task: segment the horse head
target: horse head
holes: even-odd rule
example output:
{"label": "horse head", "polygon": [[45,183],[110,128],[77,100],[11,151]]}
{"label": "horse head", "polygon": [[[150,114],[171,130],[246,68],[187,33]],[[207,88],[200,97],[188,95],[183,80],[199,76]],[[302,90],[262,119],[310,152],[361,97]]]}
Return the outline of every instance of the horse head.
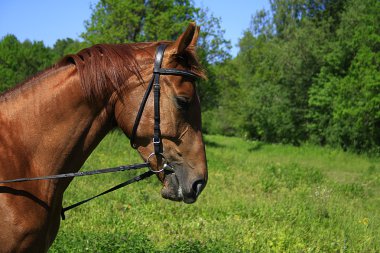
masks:
{"label": "horse head", "polygon": [[[195,84],[196,77],[205,77],[197,59],[195,50],[199,34],[199,28],[192,22],[183,34],[174,42],[165,42],[149,44],[138,44],[134,46],[136,52],[134,58],[140,74],[129,79],[127,87],[122,90],[115,104],[115,118],[118,125],[128,137],[132,139],[133,145],[138,151],[143,159],[150,162],[153,170],[158,171],[158,177],[164,185],[161,191],[162,196],[167,199],[189,203],[194,203],[206,184],[207,180],[207,167],[205,149],[201,129],[201,114],[200,103]],[[150,88],[151,82],[157,82],[151,75],[157,64],[163,69],[172,71],[169,74],[165,72],[158,73],[159,91],[159,113],[158,111],[160,137],[156,144],[152,143],[153,134],[157,125],[154,118],[158,116],[154,111],[155,99],[153,93],[147,92],[146,102],[143,98],[143,94]],[[166,163],[170,165],[171,171],[161,169]],[[142,103],[146,103],[142,108],[141,115],[137,116]],[[160,146],[161,151],[155,152],[155,145]],[[158,45],[164,45],[163,50],[159,52]]]}

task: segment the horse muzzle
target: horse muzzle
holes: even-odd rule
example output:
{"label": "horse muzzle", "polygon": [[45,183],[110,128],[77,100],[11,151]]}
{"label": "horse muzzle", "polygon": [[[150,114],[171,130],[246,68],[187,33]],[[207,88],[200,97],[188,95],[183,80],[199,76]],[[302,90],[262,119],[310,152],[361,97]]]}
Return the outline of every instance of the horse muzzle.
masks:
{"label": "horse muzzle", "polygon": [[[182,201],[185,203],[190,204],[195,202],[202,191],[206,185],[206,181],[203,179],[187,180],[179,173],[174,172],[170,172],[165,174],[164,182],[163,183],[163,187],[161,191],[162,198],[169,199],[175,201]],[[190,187],[186,187],[187,184]]]}

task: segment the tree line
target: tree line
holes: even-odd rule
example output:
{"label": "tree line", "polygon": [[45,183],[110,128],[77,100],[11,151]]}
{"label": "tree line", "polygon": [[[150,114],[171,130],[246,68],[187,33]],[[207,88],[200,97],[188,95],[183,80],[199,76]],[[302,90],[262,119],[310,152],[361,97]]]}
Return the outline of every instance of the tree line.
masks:
{"label": "tree line", "polygon": [[121,43],[175,39],[185,28],[190,20],[196,21],[202,28],[198,52],[201,61],[208,74],[208,79],[200,82],[198,88],[202,103],[204,131],[208,133],[238,136],[267,142],[300,144],[308,142],[362,152],[380,153],[380,0],[270,0],[270,10],[261,10],[254,14],[250,25],[239,40],[239,54],[233,58],[229,53],[232,44],[224,38],[224,32],[220,25],[220,19],[212,15],[209,10],[195,7],[191,0],[125,0],[121,1],[101,0],[92,9],[91,19],[85,21],[85,32],[81,34],[82,41],[67,38],[58,40],[52,48],[44,46],[43,42],[19,41],[12,35],[4,36],[0,42],[0,91],[8,88],[52,64],[66,54],[76,52],[82,48],[98,43]]}
{"label": "tree line", "polygon": [[309,142],[341,148],[358,152],[380,152],[380,0],[271,0],[271,11],[259,11],[252,18],[251,25],[245,32],[239,43],[240,49],[238,56],[219,65],[216,70],[218,78],[216,83],[219,88],[219,98],[217,107],[205,113],[206,128],[209,132],[243,136],[268,142],[276,142],[298,144]]}

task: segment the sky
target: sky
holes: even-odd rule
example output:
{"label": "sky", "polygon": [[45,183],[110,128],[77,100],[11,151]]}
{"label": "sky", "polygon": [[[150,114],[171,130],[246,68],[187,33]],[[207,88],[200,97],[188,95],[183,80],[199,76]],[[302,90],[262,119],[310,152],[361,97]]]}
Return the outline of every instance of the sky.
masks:
{"label": "sky", "polygon": [[[57,39],[71,38],[80,40],[80,34],[85,31],[84,21],[90,19],[91,13],[90,6],[96,4],[97,0],[67,0],[63,1],[41,0],[0,0],[0,39],[8,34],[13,34],[21,41],[28,39],[32,41],[43,41],[46,46],[53,46]],[[234,57],[238,51],[237,45],[245,30],[249,27],[251,18],[258,10],[265,9],[269,9],[269,0],[194,0],[196,7],[208,8],[209,12],[215,16],[221,18],[221,26],[225,33],[225,38],[231,41],[232,47],[231,53]]]}

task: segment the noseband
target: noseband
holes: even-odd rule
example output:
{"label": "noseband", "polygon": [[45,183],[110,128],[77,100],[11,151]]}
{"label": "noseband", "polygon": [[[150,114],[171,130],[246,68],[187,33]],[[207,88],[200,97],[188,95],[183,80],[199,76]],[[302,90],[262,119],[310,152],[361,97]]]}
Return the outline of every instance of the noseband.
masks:
{"label": "noseband", "polygon": [[[161,139],[160,120],[160,75],[170,75],[183,76],[198,80],[199,76],[193,72],[189,71],[170,68],[161,68],[162,62],[164,57],[164,53],[167,45],[161,44],[157,47],[156,51],[154,63],[153,74],[145,93],[143,98],[141,102],[139,110],[137,114],[130,139],[130,145],[136,150],[137,146],[135,142],[137,130],[148,98],[153,86],[154,88],[154,129],[152,142],[154,147],[154,151],[148,156],[147,163],[149,160],[152,156],[159,156],[166,160],[163,154],[163,147]],[[156,173],[159,171],[155,171]]]}

